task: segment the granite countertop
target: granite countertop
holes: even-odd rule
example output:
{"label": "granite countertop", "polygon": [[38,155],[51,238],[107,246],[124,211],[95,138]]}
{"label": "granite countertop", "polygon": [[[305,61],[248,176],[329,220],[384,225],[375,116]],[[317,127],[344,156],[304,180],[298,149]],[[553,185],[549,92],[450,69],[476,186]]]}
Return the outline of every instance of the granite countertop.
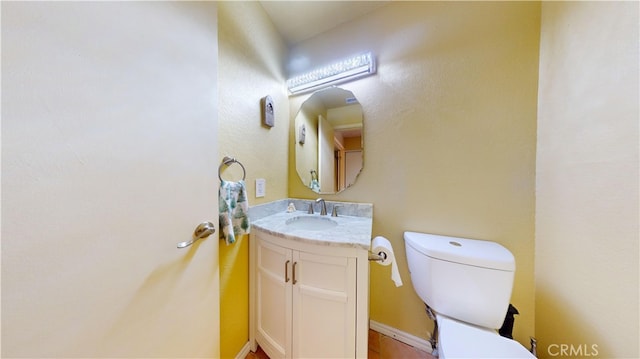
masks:
{"label": "granite countertop", "polygon": [[[287,199],[253,207],[249,211],[252,227],[259,229],[276,236],[288,239],[322,245],[360,248],[369,250],[371,241],[372,219],[372,205],[368,204],[326,201],[328,214],[335,205],[339,205],[338,217],[321,216],[317,213],[308,215],[306,210],[311,200]],[[317,230],[294,229],[285,224],[288,220],[297,217],[320,217],[337,222],[336,226],[328,229]],[[298,210],[290,213],[286,212],[288,203],[293,203]]]}

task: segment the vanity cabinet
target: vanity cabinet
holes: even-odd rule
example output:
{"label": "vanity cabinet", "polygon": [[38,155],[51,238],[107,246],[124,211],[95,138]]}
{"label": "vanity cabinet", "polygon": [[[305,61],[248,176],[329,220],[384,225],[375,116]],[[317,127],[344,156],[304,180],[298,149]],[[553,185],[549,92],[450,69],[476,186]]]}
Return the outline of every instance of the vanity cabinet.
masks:
{"label": "vanity cabinet", "polygon": [[251,326],[253,350],[259,344],[270,358],[350,358],[367,356],[368,317],[368,270],[367,249],[346,248],[300,242],[272,235],[259,230],[253,230],[251,241],[251,274]]}

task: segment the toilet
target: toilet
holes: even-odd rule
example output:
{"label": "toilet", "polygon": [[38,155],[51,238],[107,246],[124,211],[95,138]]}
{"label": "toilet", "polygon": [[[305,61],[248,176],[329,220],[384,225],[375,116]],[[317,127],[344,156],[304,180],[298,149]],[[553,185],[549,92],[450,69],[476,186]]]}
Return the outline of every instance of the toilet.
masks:
{"label": "toilet", "polygon": [[404,236],[407,259],[412,283],[417,294],[428,307],[436,321],[437,341],[435,352],[441,358],[536,358],[526,348],[516,341],[499,335],[497,331],[502,325],[509,305],[515,272],[515,259],[510,251],[497,243],[488,241],[412,232],[405,232]]}

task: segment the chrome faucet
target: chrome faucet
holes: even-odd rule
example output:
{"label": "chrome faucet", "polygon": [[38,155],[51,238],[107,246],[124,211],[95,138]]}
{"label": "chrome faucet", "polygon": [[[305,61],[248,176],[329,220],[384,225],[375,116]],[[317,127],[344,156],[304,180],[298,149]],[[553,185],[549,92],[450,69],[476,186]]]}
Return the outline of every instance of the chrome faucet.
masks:
{"label": "chrome faucet", "polygon": [[316,198],[316,203],[321,203],[321,208],[320,215],[327,215],[326,204],[324,199],[320,198],[318,198],[317,200]]}

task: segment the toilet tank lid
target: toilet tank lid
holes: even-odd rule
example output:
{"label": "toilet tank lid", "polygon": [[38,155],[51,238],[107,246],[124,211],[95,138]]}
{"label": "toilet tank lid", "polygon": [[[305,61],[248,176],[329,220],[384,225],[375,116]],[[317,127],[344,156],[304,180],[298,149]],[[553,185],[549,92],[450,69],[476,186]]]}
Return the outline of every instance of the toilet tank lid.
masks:
{"label": "toilet tank lid", "polygon": [[492,269],[507,271],[515,271],[515,260],[513,254],[507,249],[498,243],[489,241],[430,234],[413,232],[404,232],[404,238],[406,243],[416,250],[425,255],[433,258],[457,263]]}

